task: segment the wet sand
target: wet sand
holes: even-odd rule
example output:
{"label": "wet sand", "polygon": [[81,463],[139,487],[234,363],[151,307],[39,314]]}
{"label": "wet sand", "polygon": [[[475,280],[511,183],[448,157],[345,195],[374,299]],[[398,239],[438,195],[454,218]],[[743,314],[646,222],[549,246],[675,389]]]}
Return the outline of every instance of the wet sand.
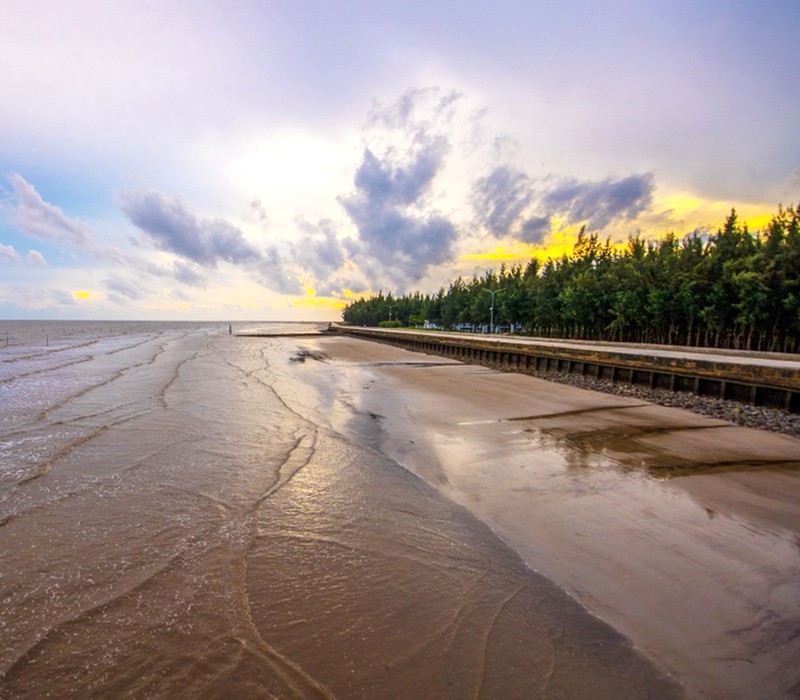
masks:
{"label": "wet sand", "polygon": [[331,425],[397,461],[483,520],[535,570],[555,582],[587,608],[632,641],[639,650],[682,685],[689,696],[719,698],[798,697],[800,683],[800,441],[622,397],[594,393],[525,376],[497,372],[364,341],[336,338],[309,342],[306,346],[326,355],[328,361],[299,363],[295,373],[317,387],[316,405],[325,406]]}
{"label": "wet sand", "polygon": [[[403,400],[425,400],[426,391],[394,391],[397,354],[387,355],[390,366],[364,368],[345,359],[329,362],[318,350],[344,351],[349,345],[317,340],[238,338],[207,328],[136,330],[62,350],[23,351],[4,365],[0,497],[0,697],[194,697],[680,698],[682,689],[637,651],[624,636],[597,618],[546,577],[536,573],[479,518],[391,458],[402,432],[389,440],[384,419],[360,405],[369,385],[386,391],[382,405],[403,422]],[[419,453],[435,468],[419,422],[406,426],[421,433]],[[358,356],[384,350],[369,343],[349,346]]]}

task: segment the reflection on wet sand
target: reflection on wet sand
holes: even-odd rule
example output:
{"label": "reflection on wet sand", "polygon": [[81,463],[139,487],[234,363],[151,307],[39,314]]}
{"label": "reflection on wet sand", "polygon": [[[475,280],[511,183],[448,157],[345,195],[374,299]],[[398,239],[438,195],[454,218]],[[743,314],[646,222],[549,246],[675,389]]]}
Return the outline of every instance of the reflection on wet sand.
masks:
{"label": "reflection on wet sand", "polygon": [[623,636],[593,616],[549,580],[531,571],[483,522],[384,455],[391,405],[363,411],[359,396],[383,390],[376,379],[352,375],[346,365],[321,355],[313,340],[229,337],[226,329],[161,327],[105,336],[67,349],[68,361],[53,354],[19,359],[3,388],[10,410],[2,416],[0,523],[0,631],[0,697],[470,697],[679,698],[681,687],[645,659]]}
{"label": "reflection on wet sand", "polygon": [[[761,470],[765,467],[800,468],[800,456],[790,443],[776,454],[743,449],[737,444],[737,425],[684,412],[665,416],[652,405],[638,405],[595,409],[598,414],[594,420],[576,425],[553,419],[564,415],[510,419],[528,424],[523,430],[538,444],[557,449],[569,464],[576,467],[595,465],[603,459],[606,467],[644,470],[653,477],[662,478],[739,470]],[[704,442],[717,446],[710,454],[708,449],[694,451],[693,446]],[[727,440],[729,433],[733,442]]]}
{"label": "reflection on wet sand", "polygon": [[[659,676],[617,635],[543,578],[532,574],[512,552],[500,546],[491,532],[420,481],[381,457],[358,458],[352,444],[330,437],[324,446],[325,461],[297,475],[288,489],[281,490],[261,511],[257,544],[249,560],[248,583],[253,614],[264,634],[293,658],[302,658],[310,676],[326,679],[327,689],[342,697],[572,697],[676,697],[676,688]],[[293,576],[274,576],[281,570],[293,571]]]}
{"label": "reflection on wet sand", "polygon": [[331,378],[325,395],[338,396],[361,412],[381,415],[378,447],[488,523],[532,567],[560,584],[593,612],[630,638],[647,656],[678,679],[692,697],[792,698],[800,691],[800,588],[800,561],[797,544],[800,533],[800,444],[796,439],[738,427],[676,409],[653,406],[626,398],[597,394],[520,375],[499,373],[480,367],[432,361],[428,368],[405,369],[404,362],[422,362],[426,356],[352,340],[329,340],[318,343],[330,356],[350,369]]}

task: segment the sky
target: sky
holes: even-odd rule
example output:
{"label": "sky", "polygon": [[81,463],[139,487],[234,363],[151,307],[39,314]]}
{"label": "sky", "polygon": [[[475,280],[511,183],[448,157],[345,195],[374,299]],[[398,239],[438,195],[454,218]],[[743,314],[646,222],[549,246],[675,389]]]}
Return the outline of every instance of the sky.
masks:
{"label": "sky", "polygon": [[1,0],[0,22],[0,319],[338,320],[347,301],[372,293],[434,292],[455,278],[569,252],[581,225],[613,241],[717,230],[732,208],[756,231],[780,205],[800,204],[800,50],[800,4],[795,0],[725,1],[439,0],[225,0]]}

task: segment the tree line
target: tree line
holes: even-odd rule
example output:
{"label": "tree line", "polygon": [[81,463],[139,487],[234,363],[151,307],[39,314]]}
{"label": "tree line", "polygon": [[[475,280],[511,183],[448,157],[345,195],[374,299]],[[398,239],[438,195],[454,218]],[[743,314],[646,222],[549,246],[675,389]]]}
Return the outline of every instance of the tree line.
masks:
{"label": "tree line", "polygon": [[752,232],[738,219],[735,208],[715,234],[705,237],[695,232],[680,239],[672,233],[652,242],[632,235],[622,249],[582,229],[570,255],[542,263],[537,260],[468,279],[459,278],[434,294],[377,295],[351,302],[343,311],[343,322],[356,325],[429,326],[447,329],[487,330],[492,316],[497,327],[534,336],[793,352],[800,352],[800,205],[778,210],[764,230]]}

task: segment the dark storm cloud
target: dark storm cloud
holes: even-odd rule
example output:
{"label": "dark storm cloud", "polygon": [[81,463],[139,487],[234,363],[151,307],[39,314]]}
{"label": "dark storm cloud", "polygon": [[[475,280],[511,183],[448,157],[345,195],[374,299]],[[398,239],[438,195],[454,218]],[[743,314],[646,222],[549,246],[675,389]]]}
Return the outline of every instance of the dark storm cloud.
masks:
{"label": "dark storm cloud", "polygon": [[214,267],[221,259],[234,264],[257,263],[261,258],[260,252],[248,243],[239,229],[222,220],[202,220],[197,218],[177,200],[169,201],[159,193],[148,191],[133,191],[122,194],[119,198],[119,206],[136,227],[140,229],[157,248],[179,255],[207,267]]}
{"label": "dark storm cloud", "polygon": [[530,204],[534,195],[531,179],[525,174],[506,166],[501,166],[494,169],[489,176],[479,179],[473,187],[472,195],[473,205],[479,221],[485,225],[496,236],[507,236],[524,211]]}
{"label": "dark storm cloud", "polygon": [[552,217],[556,217],[571,225],[585,222],[590,229],[602,230],[614,221],[633,220],[643,211],[651,206],[655,187],[653,173],[635,174],[618,180],[608,179],[597,182],[552,178],[536,183],[524,173],[504,165],[494,169],[487,177],[477,180],[472,189],[472,202],[478,221],[497,237],[512,236],[527,243],[540,243],[550,230]]}
{"label": "dark storm cloud", "polygon": [[602,229],[616,219],[631,220],[635,218],[652,204],[652,197],[655,186],[653,173],[631,175],[619,180],[606,179],[600,182],[582,182],[575,180],[565,180],[560,182],[546,193],[542,199],[541,206],[547,213],[564,216],[571,222],[586,221],[591,229]]}
{"label": "dark storm cloud", "polygon": [[534,216],[523,221],[519,230],[518,237],[523,241],[530,244],[541,243],[544,238],[550,230],[550,218],[546,216]]}
{"label": "dark storm cloud", "polygon": [[387,158],[380,161],[370,149],[365,150],[362,162],[354,178],[355,193],[340,200],[349,216],[358,229],[361,248],[363,252],[379,261],[388,272],[398,271],[403,277],[418,280],[424,275],[429,266],[443,262],[452,256],[457,233],[455,227],[443,217],[435,213],[421,214],[421,206],[433,180],[442,165],[447,146],[443,139],[434,138],[419,147],[405,165],[395,165]]}
{"label": "dark storm cloud", "polygon": [[382,206],[394,205],[398,206],[409,205],[417,201],[429,186],[440,167],[447,148],[446,142],[442,139],[433,139],[417,153],[412,162],[405,167],[394,168],[391,164],[379,160],[369,148],[365,149],[362,163],[355,174],[355,184],[358,192],[375,205]]}

